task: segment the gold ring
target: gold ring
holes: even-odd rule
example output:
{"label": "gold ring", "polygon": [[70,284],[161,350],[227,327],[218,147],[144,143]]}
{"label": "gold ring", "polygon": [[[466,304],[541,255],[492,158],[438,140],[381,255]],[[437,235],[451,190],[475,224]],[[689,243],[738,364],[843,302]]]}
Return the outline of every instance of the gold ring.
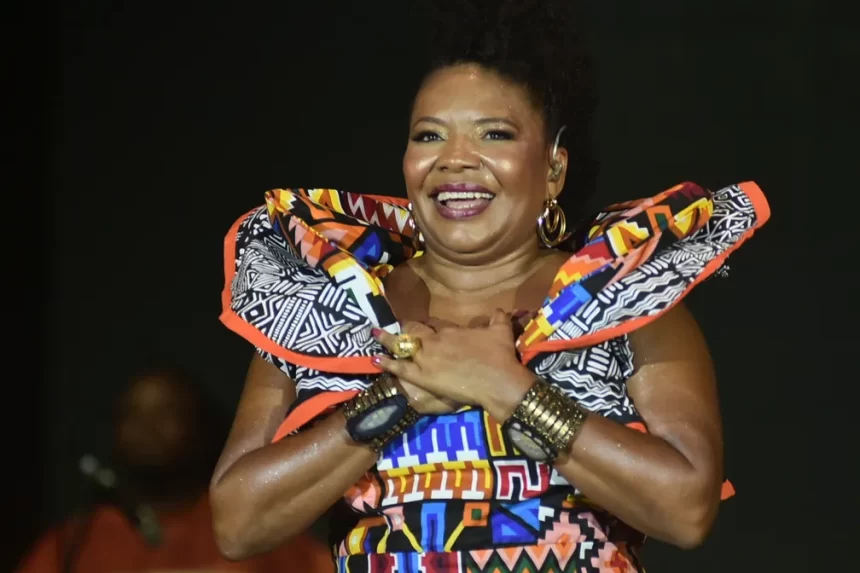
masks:
{"label": "gold ring", "polygon": [[394,345],[393,353],[396,358],[401,359],[408,359],[414,357],[417,352],[421,349],[421,339],[408,334],[402,333],[398,335]]}

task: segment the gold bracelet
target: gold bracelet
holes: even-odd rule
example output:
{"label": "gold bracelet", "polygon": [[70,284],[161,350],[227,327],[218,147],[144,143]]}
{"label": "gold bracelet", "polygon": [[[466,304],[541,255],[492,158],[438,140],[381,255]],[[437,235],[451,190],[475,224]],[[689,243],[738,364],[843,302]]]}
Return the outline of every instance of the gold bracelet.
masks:
{"label": "gold bracelet", "polygon": [[343,412],[346,417],[349,420],[365,412],[374,406],[388,398],[395,396],[398,392],[397,388],[393,383],[391,375],[386,373],[377,377],[372,384],[344,404]]}
{"label": "gold bracelet", "polygon": [[561,452],[566,452],[577,435],[587,416],[587,412],[578,406],[575,401],[564,395],[561,390],[543,380],[538,378],[513,413],[512,418],[531,429],[540,436],[551,450],[552,457],[556,457]]}

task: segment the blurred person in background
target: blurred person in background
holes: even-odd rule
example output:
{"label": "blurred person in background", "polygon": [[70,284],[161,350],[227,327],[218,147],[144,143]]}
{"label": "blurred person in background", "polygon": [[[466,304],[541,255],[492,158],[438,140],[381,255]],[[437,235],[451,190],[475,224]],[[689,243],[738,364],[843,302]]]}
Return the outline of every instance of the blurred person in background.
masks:
{"label": "blurred person in background", "polygon": [[101,573],[171,571],[324,572],[333,570],[328,548],[306,534],[263,555],[240,562],[231,562],[221,556],[215,544],[207,492],[207,482],[223,439],[218,418],[197,385],[182,371],[164,368],[145,371],[135,375],[116,401],[115,410],[112,467],[103,467],[92,457],[84,456],[81,469],[91,482],[97,497],[92,509],[48,530],[36,543],[20,564],[19,573]]}

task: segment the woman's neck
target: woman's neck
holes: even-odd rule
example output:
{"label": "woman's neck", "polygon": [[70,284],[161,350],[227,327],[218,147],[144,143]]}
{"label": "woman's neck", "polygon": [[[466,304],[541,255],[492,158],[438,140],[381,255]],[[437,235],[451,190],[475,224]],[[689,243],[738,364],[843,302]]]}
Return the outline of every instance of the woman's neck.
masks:
{"label": "woman's neck", "polygon": [[441,257],[430,251],[417,259],[413,259],[413,270],[427,282],[431,291],[443,294],[455,294],[486,295],[515,288],[533,274],[541,265],[547,253],[540,250],[536,244],[526,244],[501,259],[482,265],[464,265]]}

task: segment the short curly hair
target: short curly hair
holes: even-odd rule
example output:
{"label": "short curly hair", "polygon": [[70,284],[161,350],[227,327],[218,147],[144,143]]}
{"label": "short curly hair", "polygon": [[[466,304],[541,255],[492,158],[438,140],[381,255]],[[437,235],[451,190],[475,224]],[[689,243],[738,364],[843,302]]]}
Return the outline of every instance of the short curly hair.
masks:
{"label": "short curly hair", "polygon": [[559,199],[569,216],[579,217],[581,208],[594,192],[598,167],[594,152],[592,132],[592,118],[597,102],[595,91],[595,72],[584,44],[576,30],[578,19],[577,3],[572,0],[421,0],[417,6],[418,12],[429,32],[426,44],[427,64],[422,78],[441,68],[463,63],[477,64],[524,87],[543,114],[546,130],[547,141],[553,141],[560,127],[567,126],[560,143],[569,150],[570,159],[566,185],[572,192],[564,193]]}

